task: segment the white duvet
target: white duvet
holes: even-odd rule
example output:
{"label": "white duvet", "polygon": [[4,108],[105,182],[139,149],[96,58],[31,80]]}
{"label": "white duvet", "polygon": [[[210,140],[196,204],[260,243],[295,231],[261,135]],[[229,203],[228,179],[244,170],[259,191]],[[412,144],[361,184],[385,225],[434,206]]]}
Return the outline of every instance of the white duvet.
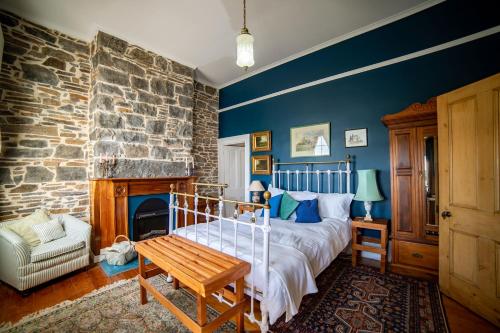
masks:
{"label": "white duvet", "polygon": [[[286,321],[290,320],[298,311],[303,296],[317,292],[315,279],[336,257],[347,245],[351,237],[351,220],[343,221],[336,219],[326,218],[320,223],[296,223],[290,220],[286,221],[279,219],[271,219],[270,248],[270,263],[269,286],[267,297],[261,300],[261,308],[269,310],[269,323],[273,324],[282,314],[286,312]],[[251,247],[251,227],[243,225],[238,225],[238,257],[252,264]],[[262,232],[256,228],[255,265],[255,275],[254,282],[257,289],[263,290],[262,259]],[[226,221],[222,221],[222,251],[234,256],[234,230],[233,223]],[[214,221],[209,224],[210,247],[219,250],[219,221]],[[193,224],[185,228],[179,228],[177,231],[180,236],[186,236],[191,240],[195,240],[195,228]],[[207,244],[207,237],[206,224],[199,224],[197,227],[198,243]],[[240,216],[240,221],[248,221],[252,215],[248,213]],[[252,278],[250,274],[245,277],[247,284],[251,286]],[[262,224],[263,218],[258,217],[257,224]]]}

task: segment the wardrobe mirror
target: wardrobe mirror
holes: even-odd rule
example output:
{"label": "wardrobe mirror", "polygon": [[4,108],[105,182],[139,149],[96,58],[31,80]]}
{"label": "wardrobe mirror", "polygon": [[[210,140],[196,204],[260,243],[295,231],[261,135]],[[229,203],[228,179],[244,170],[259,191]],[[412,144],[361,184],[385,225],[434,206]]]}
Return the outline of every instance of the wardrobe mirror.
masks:
{"label": "wardrobe mirror", "polygon": [[424,170],[423,175],[426,212],[426,225],[438,225],[439,221],[437,209],[437,188],[438,184],[437,175],[438,170],[437,165],[437,137],[433,136],[426,136],[424,139],[424,145],[425,149],[424,154]]}

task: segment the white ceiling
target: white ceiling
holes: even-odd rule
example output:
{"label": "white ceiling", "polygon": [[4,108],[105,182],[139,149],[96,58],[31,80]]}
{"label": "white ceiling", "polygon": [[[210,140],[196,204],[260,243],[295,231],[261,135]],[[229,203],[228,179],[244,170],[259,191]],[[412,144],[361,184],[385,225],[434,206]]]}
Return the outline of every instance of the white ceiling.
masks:
{"label": "white ceiling", "polygon": [[255,65],[246,73],[235,64],[235,39],[242,26],[242,0],[42,0],[1,0],[0,6],[32,21],[87,41],[91,40],[97,30],[101,30],[197,69],[195,74],[200,81],[219,87],[238,79],[293,55],[405,11],[406,14],[440,1],[405,0],[247,0],[247,25],[255,40]]}

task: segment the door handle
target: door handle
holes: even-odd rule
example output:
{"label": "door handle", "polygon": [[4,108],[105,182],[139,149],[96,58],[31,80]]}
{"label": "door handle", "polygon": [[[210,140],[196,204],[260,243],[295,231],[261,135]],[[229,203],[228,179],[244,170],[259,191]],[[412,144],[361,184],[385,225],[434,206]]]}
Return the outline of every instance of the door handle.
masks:
{"label": "door handle", "polygon": [[442,212],[441,215],[443,219],[445,219],[452,216],[451,212],[446,210]]}

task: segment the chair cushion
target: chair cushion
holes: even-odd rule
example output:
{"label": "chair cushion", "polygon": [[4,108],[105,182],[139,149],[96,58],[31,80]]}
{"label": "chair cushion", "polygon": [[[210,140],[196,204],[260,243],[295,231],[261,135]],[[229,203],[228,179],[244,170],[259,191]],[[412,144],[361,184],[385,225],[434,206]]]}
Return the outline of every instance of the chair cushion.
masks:
{"label": "chair cushion", "polygon": [[32,247],[34,247],[40,244],[40,241],[32,226],[36,224],[48,222],[50,219],[47,213],[44,209],[39,209],[32,214],[28,216],[18,220],[10,222],[6,225],[6,227],[17,234],[21,237]]}
{"label": "chair cushion", "polygon": [[37,224],[32,226],[33,229],[39,238],[42,245],[48,242],[65,237],[66,235],[62,225],[62,221],[60,217],[56,217],[48,222],[44,223]]}
{"label": "chair cushion", "polygon": [[68,253],[85,247],[85,241],[73,237],[68,236],[43,244],[41,244],[33,248],[31,254],[31,261],[32,263],[53,258],[58,256],[62,254]]}

